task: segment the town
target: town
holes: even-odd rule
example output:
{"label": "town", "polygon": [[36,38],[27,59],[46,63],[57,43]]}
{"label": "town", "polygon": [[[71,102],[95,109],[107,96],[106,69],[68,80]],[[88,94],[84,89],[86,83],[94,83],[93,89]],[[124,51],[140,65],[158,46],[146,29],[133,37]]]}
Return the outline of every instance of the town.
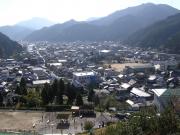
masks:
{"label": "town", "polygon": [[[5,131],[20,129],[16,132],[33,132],[39,134],[51,134],[55,133],[68,134],[75,134],[87,132],[93,133],[95,129],[100,129],[119,121],[125,121],[129,119],[134,112],[138,112],[144,108],[155,108],[157,115],[163,112],[171,102],[176,114],[180,114],[180,55],[176,54],[168,54],[165,49],[161,51],[153,49],[144,49],[137,47],[130,47],[119,42],[112,42],[108,41],[100,42],[86,42],[79,41],[75,42],[58,42],[54,43],[50,42],[23,42],[19,43],[23,46],[23,52],[15,55],[10,59],[0,59],[0,98],[1,110],[11,110],[20,113],[22,122],[25,119],[28,125],[18,124],[18,122],[13,126],[1,126],[0,130]],[[23,118],[27,111],[35,112],[30,119]],[[3,117],[7,119],[3,115],[1,119],[3,123]]]}

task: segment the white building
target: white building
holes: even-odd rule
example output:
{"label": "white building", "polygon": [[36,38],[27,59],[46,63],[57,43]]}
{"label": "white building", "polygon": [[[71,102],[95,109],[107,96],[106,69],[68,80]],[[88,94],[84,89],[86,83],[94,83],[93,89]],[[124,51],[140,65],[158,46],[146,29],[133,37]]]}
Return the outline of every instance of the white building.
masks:
{"label": "white building", "polygon": [[98,82],[98,78],[97,73],[92,71],[93,72],[74,72],[73,75],[73,79],[72,83],[77,87],[85,86],[91,84],[91,83],[94,84]]}
{"label": "white building", "polygon": [[137,88],[133,88],[131,91],[131,93],[138,97],[147,98],[152,96],[148,93]]}
{"label": "white building", "polygon": [[[169,89],[163,88],[165,89],[152,89],[152,90],[154,93],[154,100],[153,102],[159,112],[163,111],[170,103],[170,102],[172,103],[176,103],[176,105],[178,101],[179,103],[177,104],[180,104],[180,89]],[[180,108],[175,108],[178,109]]]}
{"label": "white building", "polygon": [[50,84],[50,80],[37,80],[33,81],[33,86],[42,86],[47,83],[48,84]]}
{"label": "white building", "polygon": [[104,77],[108,78],[111,77],[116,76],[116,73],[113,69],[109,68],[107,69],[105,69],[104,73]]}
{"label": "white building", "polygon": [[177,61],[171,60],[168,60],[164,61],[154,61],[150,62],[154,65],[155,65],[156,68],[158,64],[160,70],[167,70],[168,66],[174,66],[172,65],[176,66],[178,64]]}
{"label": "white building", "polygon": [[162,100],[163,102],[163,96],[162,98],[163,93],[168,89],[164,88],[166,89],[155,89],[151,90],[154,92],[154,101],[153,102],[159,112],[161,112],[163,109],[164,108],[163,105]]}

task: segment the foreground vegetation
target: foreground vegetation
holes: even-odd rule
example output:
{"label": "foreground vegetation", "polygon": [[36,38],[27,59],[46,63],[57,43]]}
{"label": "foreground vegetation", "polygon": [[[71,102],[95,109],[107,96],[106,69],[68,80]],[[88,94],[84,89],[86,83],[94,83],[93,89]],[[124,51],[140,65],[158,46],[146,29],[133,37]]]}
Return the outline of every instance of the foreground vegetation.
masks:
{"label": "foreground vegetation", "polygon": [[157,115],[155,110],[151,108],[146,108],[142,110],[139,112],[135,113],[128,119],[123,121],[119,121],[118,123],[110,125],[105,128],[95,129],[93,133],[87,132],[80,134],[82,135],[86,135],[90,134],[97,135],[180,135],[180,120],[179,116],[176,115],[173,109],[174,108],[169,107],[162,113]]}
{"label": "foreground vegetation", "polygon": [[129,120],[125,121],[122,121],[118,123],[114,126],[110,126],[105,130],[104,134],[107,135],[179,135],[180,133],[180,121],[179,116],[176,115],[172,107],[168,107],[164,112],[159,115],[156,114],[155,110],[151,109],[145,109],[139,112],[132,115]]}
{"label": "foreground vegetation", "polygon": [[[33,87],[35,88],[29,87],[27,86],[26,81],[23,77],[20,82],[21,83],[17,83],[17,86],[13,87],[9,93],[0,93],[0,105],[1,107],[19,109],[47,109],[54,110],[54,108],[58,110],[62,110],[65,109],[70,108],[71,105],[83,106],[84,104],[85,97],[87,96],[87,101],[91,103],[94,102],[95,93],[94,93],[93,89],[86,90],[86,91],[81,88],[77,88],[68,82],[63,81],[65,80],[59,79],[55,79],[52,84],[47,84],[47,82],[44,86],[38,87]],[[3,96],[7,98],[7,102],[4,104],[3,100]]]}

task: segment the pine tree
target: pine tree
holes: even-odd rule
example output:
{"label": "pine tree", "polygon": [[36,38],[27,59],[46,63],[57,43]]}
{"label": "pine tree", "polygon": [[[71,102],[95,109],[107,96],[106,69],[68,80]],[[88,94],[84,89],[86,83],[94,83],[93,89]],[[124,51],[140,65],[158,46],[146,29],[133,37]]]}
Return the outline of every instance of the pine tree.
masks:
{"label": "pine tree", "polygon": [[50,104],[51,103],[53,103],[55,95],[53,90],[52,87],[53,86],[48,85],[49,87],[47,92],[48,94]]}
{"label": "pine tree", "polygon": [[1,92],[0,94],[0,105],[4,104],[3,103],[3,96]]}
{"label": "pine tree", "polygon": [[51,85],[52,91],[52,93],[53,99],[56,94],[58,90],[58,80],[56,78],[53,82],[53,84]]}
{"label": "pine tree", "polygon": [[58,90],[56,95],[57,97],[57,103],[59,104],[63,104],[63,96],[65,87],[64,82],[61,78],[58,83]]}
{"label": "pine tree", "polygon": [[93,89],[90,89],[88,93],[88,101],[91,102],[93,101],[94,97],[95,94]]}
{"label": "pine tree", "polygon": [[76,97],[75,87],[69,83],[68,83],[66,87],[66,94],[68,98],[68,100],[67,104],[72,104]]}
{"label": "pine tree", "polygon": [[49,94],[48,96],[49,88],[50,88],[48,84],[46,83],[43,88],[41,93],[42,101],[44,105],[47,105],[50,101]]}
{"label": "pine tree", "polygon": [[94,103],[96,106],[100,104],[100,101],[99,96],[94,96]]}
{"label": "pine tree", "polygon": [[23,94],[21,92],[20,86],[18,84],[15,90],[15,93],[19,95]]}
{"label": "pine tree", "polygon": [[57,95],[56,98],[56,103],[61,105],[62,103],[63,105],[63,95]]}
{"label": "pine tree", "polygon": [[61,78],[58,83],[59,87],[59,89],[63,95],[65,89],[65,85],[63,80]]}
{"label": "pine tree", "polygon": [[83,104],[83,100],[81,94],[78,94],[76,98],[76,105],[79,106],[83,106],[84,102]]}
{"label": "pine tree", "polygon": [[21,94],[23,95],[27,95],[27,93],[26,80],[23,78],[21,78],[20,85]]}

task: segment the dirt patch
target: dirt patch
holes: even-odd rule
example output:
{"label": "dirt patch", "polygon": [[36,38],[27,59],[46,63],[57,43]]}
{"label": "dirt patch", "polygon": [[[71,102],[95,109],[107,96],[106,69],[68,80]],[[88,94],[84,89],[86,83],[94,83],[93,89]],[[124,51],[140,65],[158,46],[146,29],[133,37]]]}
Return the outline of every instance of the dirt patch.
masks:
{"label": "dirt patch", "polygon": [[33,124],[41,120],[42,114],[41,112],[12,112],[2,111],[4,112],[0,112],[0,130],[5,130],[3,129],[12,130],[32,130],[33,128]]}
{"label": "dirt patch", "polygon": [[133,66],[141,66],[146,65],[148,64],[138,63],[125,63],[121,64],[111,64],[111,66],[114,70],[118,72],[122,72],[123,70],[123,68],[124,70],[126,66],[132,67]]}

